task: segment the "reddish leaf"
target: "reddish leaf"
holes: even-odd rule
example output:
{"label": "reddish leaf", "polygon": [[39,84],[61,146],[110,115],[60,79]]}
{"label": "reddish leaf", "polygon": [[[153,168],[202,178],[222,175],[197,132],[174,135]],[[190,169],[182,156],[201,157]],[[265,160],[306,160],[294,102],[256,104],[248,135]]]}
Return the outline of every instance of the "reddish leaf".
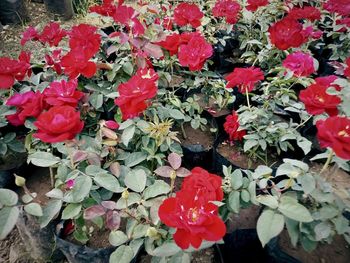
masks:
{"label": "reddish leaf", "polygon": [[176,153],[171,153],[170,155],[169,153],[168,160],[171,166],[174,170],[178,170],[176,169],[180,168],[181,164],[181,156]]}
{"label": "reddish leaf", "polygon": [[112,201],[102,201],[101,204],[102,206],[110,210],[114,210],[117,209],[116,204],[116,202]]}
{"label": "reddish leaf", "polygon": [[110,166],[109,168],[111,173],[116,177],[119,177],[120,175],[120,164],[117,162],[113,162]]}
{"label": "reddish leaf", "polygon": [[119,229],[121,220],[120,214],[116,211],[111,211],[111,210],[107,212],[106,217],[106,226],[111,230],[115,230]]}
{"label": "reddish leaf", "polygon": [[94,165],[100,166],[101,164],[100,158],[97,154],[93,153],[90,152],[88,158],[88,160],[89,164]]}
{"label": "reddish leaf", "polygon": [[108,138],[113,140],[117,140],[118,138],[117,134],[115,132],[108,128],[104,127],[102,127],[101,130],[104,136]]}
{"label": "reddish leaf", "polygon": [[78,151],[80,150],[76,151],[73,154],[73,162],[75,163],[80,162],[87,159],[88,155],[86,152],[82,151]]}
{"label": "reddish leaf", "polygon": [[88,208],[84,211],[84,219],[89,220],[91,220],[99,216],[101,216],[105,214],[105,208],[103,206],[99,205],[95,205]]}
{"label": "reddish leaf", "polygon": [[170,177],[172,172],[174,172],[174,169],[169,166],[163,166],[158,168],[154,171],[157,175],[159,175],[160,176],[169,178]]}
{"label": "reddish leaf", "polygon": [[185,168],[182,167],[177,170],[176,171],[176,175],[179,177],[186,177],[190,175],[191,173],[190,171]]}
{"label": "reddish leaf", "polygon": [[147,43],[143,48],[143,49],[146,53],[146,54],[155,58],[159,58],[164,56],[163,52],[160,46],[151,43]]}

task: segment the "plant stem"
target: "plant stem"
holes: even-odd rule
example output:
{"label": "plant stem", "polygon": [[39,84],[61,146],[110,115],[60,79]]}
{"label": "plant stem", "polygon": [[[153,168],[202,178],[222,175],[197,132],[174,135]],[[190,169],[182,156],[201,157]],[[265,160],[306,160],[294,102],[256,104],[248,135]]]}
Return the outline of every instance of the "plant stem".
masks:
{"label": "plant stem", "polygon": [[246,94],[246,97],[249,110],[251,110],[251,107],[249,99],[249,94],[247,86],[245,89],[246,93],[245,91]]}
{"label": "plant stem", "polygon": [[184,128],[183,123],[182,122],[180,125],[182,133],[184,139],[187,139],[187,135]]}
{"label": "plant stem", "polygon": [[322,174],[328,167],[332,160],[333,156],[334,153],[332,149],[331,149],[329,153],[328,157],[323,167],[320,172]]}
{"label": "plant stem", "polygon": [[314,116],[312,115],[310,116],[304,121],[294,128],[296,130],[300,127],[304,125],[305,123],[306,125],[306,121],[307,122]]}
{"label": "plant stem", "polygon": [[54,177],[53,168],[51,167],[49,167],[50,173],[51,186],[54,187]]}

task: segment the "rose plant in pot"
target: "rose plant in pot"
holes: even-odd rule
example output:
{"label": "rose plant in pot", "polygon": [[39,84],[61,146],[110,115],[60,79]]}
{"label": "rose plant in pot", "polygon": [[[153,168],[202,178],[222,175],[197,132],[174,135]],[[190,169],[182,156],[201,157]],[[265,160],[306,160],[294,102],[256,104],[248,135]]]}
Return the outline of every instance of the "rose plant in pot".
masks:
{"label": "rose plant in pot", "polygon": [[[0,57],[1,124],[9,130],[24,127],[24,142],[28,163],[48,169],[47,181],[51,188],[46,193],[48,203],[41,203],[27,184],[28,177],[15,175],[16,184],[23,188],[24,197],[9,189],[0,189],[0,239],[5,238],[22,214],[36,219],[37,224],[45,230],[53,226],[57,230],[49,234],[57,243],[49,250],[59,249],[69,262],[135,262],[152,257],[152,262],[189,262],[196,259],[196,251],[218,245],[229,246],[229,223],[232,216],[249,207],[258,206],[260,210],[255,229],[262,246],[271,247],[277,236],[287,231],[294,246],[299,243],[307,251],[314,250],[319,243],[330,243],[335,235],[341,235],[349,242],[350,227],[346,214],[349,209],[349,189],[332,181],[332,174],[341,170],[348,171],[349,150],[347,145],[349,134],[349,55],[344,48],[330,59],[336,68],[335,75],[320,76],[318,61],[310,51],[325,45],[332,50],[337,42],[347,43],[347,28],[336,32],[334,22],[342,13],[342,2],[330,0],[321,5],[318,0],[303,4],[298,1],[242,1],[227,0],[172,3],[168,1],[127,3],[123,1],[104,0],[101,4],[91,6],[90,14],[114,26],[102,29],[88,24],[73,25],[70,29],[64,29],[54,21],[42,27],[29,27],[23,34],[21,42],[36,41],[42,44],[42,58],[31,58],[29,53],[23,51],[17,59]],[[191,158],[186,158],[186,136],[190,128],[196,140],[204,130],[213,137],[207,147],[218,152],[224,136],[228,139],[227,162],[216,165],[214,174],[210,155],[199,165]],[[232,59],[239,54],[240,65],[226,71],[212,63],[215,44],[225,45],[225,38],[234,37],[235,49]],[[0,149],[18,150],[14,134],[3,130]],[[239,166],[228,159],[237,153],[249,155]],[[301,129],[307,124],[317,130],[316,134],[304,136]],[[228,116],[217,125],[213,109]],[[323,169],[315,161],[325,159]],[[325,38],[332,36],[334,43],[326,43]],[[259,162],[249,166],[249,159]],[[314,149],[320,153],[313,157]],[[204,111],[213,113],[210,118]]]}

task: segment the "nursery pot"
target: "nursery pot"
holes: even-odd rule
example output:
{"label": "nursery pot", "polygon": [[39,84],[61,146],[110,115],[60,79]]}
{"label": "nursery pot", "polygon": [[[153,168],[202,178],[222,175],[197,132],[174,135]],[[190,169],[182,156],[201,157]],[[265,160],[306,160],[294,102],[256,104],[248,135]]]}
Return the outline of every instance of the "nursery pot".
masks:
{"label": "nursery pot", "polygon": [[180,136],[182,151],[183,149],[183,155],[184,166],[189,169],[191,169],[198,166],[211,171],[213,168],[213,148],[217,133],[214,134],[210,132],[208,126],[216,128],[217,126],[214,118],[210,118],[210,116],[207,116],[208,122],[207,130],[203,131],[199,128],[195,130],[187,123],[183,126],[186,133],[187,138]]}
{"label": "nursery pot", "polygon": [[0,3],[0,22],[3,24],[22,24],[30,20],[27,11],[24,0],[1,0]]}
{"label": "nursery pot", "polygon": [[44,0],[45,5],[48,11],[63,18],[67,20],[73,17],[74,13],[72,0]]}
{"label": "nursery pot", "polygon": [[301,263],[300,261],[290,256],[281,250],[278,244],[278,239],[276,238],[273,239],[263,248],[260,242],[257,234],[256,229],[238,229],[231,233],[226,234],[224,237],[224,244],[219,245],[220,250],[224,262],[227,263],[232,262],[243,263],[247,262],[252,263]]}

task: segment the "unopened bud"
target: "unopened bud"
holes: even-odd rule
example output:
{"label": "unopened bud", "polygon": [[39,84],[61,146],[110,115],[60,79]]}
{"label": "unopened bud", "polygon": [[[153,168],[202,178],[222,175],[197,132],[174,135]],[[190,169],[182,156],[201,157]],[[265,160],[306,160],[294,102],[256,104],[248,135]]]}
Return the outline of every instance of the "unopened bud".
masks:
{"label": "unopened bud", "polygon": [[25,178],[17,175],[15,175],[15,184],[20,187],[21,187],[25,186],[26,180]]}
{"label": "unopened bud", "polygon": [[159,236],[157,229],[153,227],[149,227],[147,230],[146,235],[147,236],[154,239],[157,239]]}
{"label": "unopened bud", "polygon": [[125,189],[122,193],[122,198],[124,199],[128,199],[129,195],[129,193],[127,189]]}

